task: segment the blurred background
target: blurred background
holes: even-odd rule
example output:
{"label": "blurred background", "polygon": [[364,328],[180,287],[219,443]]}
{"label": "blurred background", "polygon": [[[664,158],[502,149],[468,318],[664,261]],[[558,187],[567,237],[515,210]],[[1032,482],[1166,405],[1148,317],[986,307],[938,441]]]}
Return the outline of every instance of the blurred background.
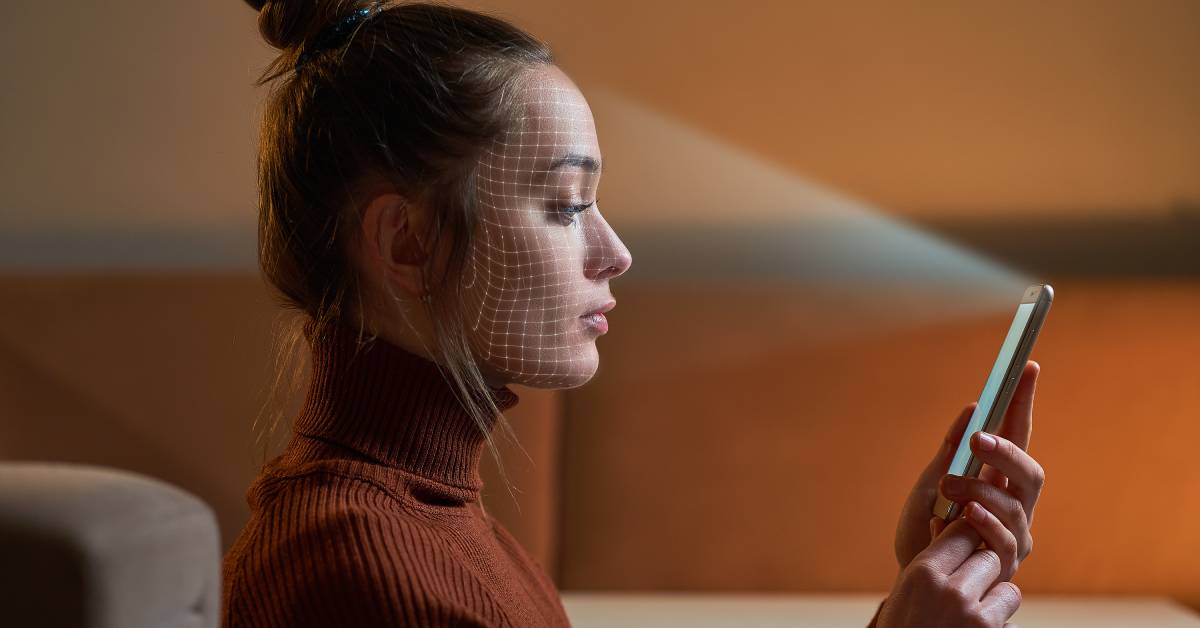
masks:
{"label": "blurred background", "polygon": [[[1200,472],[1194,463],[1200,411],[1200,3],[1190,0],[939,2],[569,2],[507,0],[463,5],[498,13],[549,42],[594,109],[605,166],[599,207],[633,252],[634,267],[611,285],[617,300],[596,378],[568,392],[516,388],[523,401],[509,414],[530,457],[509,446],[505,460],[519,491],[515,503],[490,469],[486,502],[565,590],[887,592],[896,573],[892,542],[900,505],[960,408],[977,397],[1025,284],[1049,281],[1058,294],[1033,358],[1043,365],[1031,450],[1049,476],[1033,527],[1037,546],[1016,579],[1025,593],[1164,594],[1200,610]],[[0,10],[0,458],[66,460],[122,467],[162,478],[198,494],[216,509],[226,548],[248,517],[244,491],[271,450],[256,445],[253,424],[272,380],[272,325],[279,314],[255,264],[255,143],[263,89],[252,85],[274,53],[258,37],[254,13],[241,2],[50,3],[15,0]]]}

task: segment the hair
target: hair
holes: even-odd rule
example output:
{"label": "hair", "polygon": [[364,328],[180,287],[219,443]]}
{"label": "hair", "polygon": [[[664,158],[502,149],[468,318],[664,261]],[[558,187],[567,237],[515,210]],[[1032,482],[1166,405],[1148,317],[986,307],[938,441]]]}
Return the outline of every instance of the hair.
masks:
{"label": "hair", "polygon": [[[435,278],[432,254],[421,269],[430,298],[420,303],[433,323],[435,339],[430,351],[482,431],[511,496],[512,488],[487,425],[493,417],[515,441],[511,427],[495,404],[470,347],[464,321],[461,281],[448,281],[462,273],[478,218],[475,182],[478,157],[486,145],[516,124],[516,97],[528,69],[556,62],[545,44],[502,19],[439,3],[416,2],[390,5],[352,0],[245,0],[259,12],[258,27],[265,41],[281,51],[255,85],[274,84],[265,104],[257,163],[259,191],[258,257],[261,270],[286,314],[276,333],[276,375],[266,407],[278,400],[284,381],[290,380],[287,397],[295,393],[301,380],[303,325],[312,322],[317,340],[335,325],[356,324],[361,337],[365,332],[363,287],[348,250],[360,235],[359,192],[367,181],[382,179],[392,184],[406,200],[430,209],[428,232],[417,237],[427,251],[437,251],[444,237],[448,247],[446,271]],[[325,37],[330,25],[363,8],[378,12],[354,24],[348,40],[324,49],[312,40]],[[267,424],[268,437],[285,414],[281,407]],[[399,305],[386,282],[380,287],[391,306]],[[403,308],[395,308],[408,321]]]}

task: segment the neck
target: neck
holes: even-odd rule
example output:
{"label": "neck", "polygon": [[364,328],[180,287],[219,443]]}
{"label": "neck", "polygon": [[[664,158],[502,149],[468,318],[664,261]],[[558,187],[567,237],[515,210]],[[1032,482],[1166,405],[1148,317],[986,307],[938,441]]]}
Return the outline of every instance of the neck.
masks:
{"label": "neck", "polygon": [[[410,335],[405,334],[386,326],[370,332],[382,340],[409,353],[420,356],[431,361],[436,361],[429,353],[425,342],[420,339],[434,333],[429,325],[417,322],[416,340]],[[493,393],[498,393],[512,382],[508,377],[481,363],[479,367],[484,382],[492,389]]]}
{"label": "neck", "polygon": [[[302,436],[347,448],[374,462],[395,467],[432,481],[472,492],[482,488],[479,466],[486,437],[499,417],[485,411],[482,427],[468,410],[442,366],[380,338],[360,343],[357,332],[336,322],[320,334],[311,320],[304,329],[312,347],[312,379],[306,401],[295,423],[295,431]],[[519,399],[505,384],[493,380],[488,382],[492,400],[502,412],[514,406]]]}

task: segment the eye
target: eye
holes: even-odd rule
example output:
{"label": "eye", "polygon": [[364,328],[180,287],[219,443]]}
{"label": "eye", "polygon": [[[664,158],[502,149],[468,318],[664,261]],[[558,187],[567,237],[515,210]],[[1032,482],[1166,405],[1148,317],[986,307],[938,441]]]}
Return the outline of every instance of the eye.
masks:
{"label": "eye", "polygon": [[566,217],[566,224],[571,225],[576,223],[576,215],[583,212],[597,203],[598,199],[587,203],[574,205],[566,207],[560,208],[560,212]]}

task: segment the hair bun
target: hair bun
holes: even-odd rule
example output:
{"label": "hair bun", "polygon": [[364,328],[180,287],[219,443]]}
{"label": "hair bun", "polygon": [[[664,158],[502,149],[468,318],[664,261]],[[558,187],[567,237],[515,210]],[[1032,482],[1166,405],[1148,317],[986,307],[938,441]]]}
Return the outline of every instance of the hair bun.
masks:
{"label": "hair bun", "polygon": [[267,43],[280,50],[298,49],[327,25],[339,18],[359,8],[372,5],[373,2],[362,0],[244,0],[247,4],[259,12],[258,24],[260,33]]}

